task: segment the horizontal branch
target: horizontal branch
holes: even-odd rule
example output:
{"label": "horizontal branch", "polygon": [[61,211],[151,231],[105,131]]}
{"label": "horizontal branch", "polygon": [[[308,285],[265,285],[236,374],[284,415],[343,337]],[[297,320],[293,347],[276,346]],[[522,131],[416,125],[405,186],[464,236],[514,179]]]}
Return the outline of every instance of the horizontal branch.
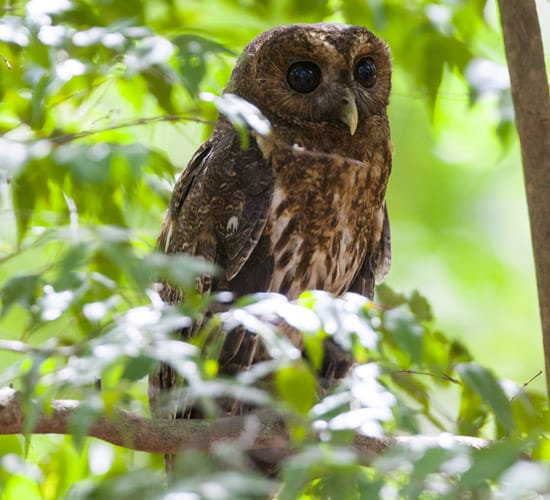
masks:
{"label": "horizontal branch", "polygon": [[[177,420],[145,418],[124,410],[116,410],[111,416],[99,416],[89,428],[87,435],[120,446],[140,451],[156,453],[173,454],[186,449],[196,449],[207,451],[214,445],[222,441],[235,441],[242,450],[250,451],[264,449],[278,450],[281,457],[290,454],[289,440],[282,419],[271,412],[264,411],[245,416],[226,417],[211,421],[196,419],[181,419]],[[367,459],[380,454],[389,447],[398,444],[423,443],[434,446],[445,443],[446,447],[451,442],[470,447],[479,448],[487,446],[488,442],[481,439],[463,436],[441,437],[418,436],[403,438],[376,438],[357,435],[354,442],[354,448]],[[31,434],[71,434],[69,422],[71,417],[80,406],[80,402],[72,400],[55,400],[51,406],[51,411],[40,414]],[[25,429],[25,418],[22,402],[19,394],[15,389],[7,388],[0,388],[0,435],[17,434],[23,433]]]}

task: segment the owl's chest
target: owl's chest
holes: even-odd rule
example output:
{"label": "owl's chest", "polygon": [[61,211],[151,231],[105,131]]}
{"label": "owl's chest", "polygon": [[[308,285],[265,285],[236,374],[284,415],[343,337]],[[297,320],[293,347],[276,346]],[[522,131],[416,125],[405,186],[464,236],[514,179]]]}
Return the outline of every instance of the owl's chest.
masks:
{"label": "owl's chest", "polygon": [[319,289],[339,294],[348,290],[357,274],[367,253],[374,214],[382,202],[377,193],[372,170],[358,162],[348,162],[341,160],[332,164],[313,162],[306,169],[302,168],[289,174],[276,176],[272,200],[269,210],[266,230],[269,235],[274,263],[274,268],[269,289],[294,298],[306,289]]}

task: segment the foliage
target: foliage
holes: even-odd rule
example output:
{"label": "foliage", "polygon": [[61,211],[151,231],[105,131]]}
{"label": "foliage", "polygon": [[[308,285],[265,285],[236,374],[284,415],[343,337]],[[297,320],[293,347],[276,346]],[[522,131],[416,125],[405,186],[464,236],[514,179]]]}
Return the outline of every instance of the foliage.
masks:
{"label": "foliage", "polygon": [[[462,2],[257,1],[209,0],[199,2],[141,1],[131,4],[118,0],[8,1],[0,21],[0,181],[0,303],[1,361],[0,386],[14,383],[24,396],[30,426],[38,410],[53,398],[74,397],[86,401],[69,437],[1,437],[0,442],[0,484],[2,498],[163,497],[162,458],[121,449],[83,438],[93,416],[122,406],[146,414],[145,377],[157,361],[169,357],[187,381],[186,391],[206,404],[214,396],[229,393],[286,413],[297,454],[284,463],[280,483],[262,478],[246,467],[246,459],[236,446],[222,445],[210,456],[183,454],[174,490],[208,498],[261,497],[276,486],[281,498],[456,497],[466,492],[510,498],[535,492],[549,494],[548,463],[550,453],[547,401],[536,391],[497,377],[492,370],[476,363],[463,343],[449,338],[435,325],[429,303],[420,293],[401,294],[381,286],[375,304],[353,295],[338,299],[316,292],[304,293],[295,305],[273,295],[249,298],[216,319],[229,325],[242,320],[263,339],[276,360],[233,380],[219,379],[213,351],[200,356],[200,346],[173,341],[171,333],[223,297],[204,298],[193,292],[194,278],[205,265],[184,257],[154,254],[154,242],[176,169],[181,169],[217,114],[211,100],[249,123],[251,114],[238,103],[199,98],[203,92],[219,95],[237,53],[255,34],[276,24],[328,20],[366,24],[389,42],[394,55],[395,87],[391,111],[396,155],[389,201],[396,244],[395,283],[429,288],[450,319],[479,333],[479,296],[488,296],[477,271],[487,266],[496,294],[484,302],[484,311],[504,315],[507,308],[528,309],[517,296],[519,271],[509,271],[510,256],[492,241],[518,212],[509,212],[478,245],[470,237],[456,236],[460,211],[477,224],[519,186],[508,190],[508,177],[475,168],[515,148],[511,133],[508,88],[497,78],[480,79],[476,64],[497,73],[503,61],[498,33],[485,0]],[[485,450],[470,450],[451,445],[442,438],[439,445],[392,449],[366,468],[349,446],[352,429],[372,434],[460,433],[500,440]],[[329,335],[362,362],[350,378],[321,397],[313,375],[322,357],[322,340]],[[418,278],[441,267],[460,270],[454,278],[457,288],[481,289],[455,317],[439,296],[453,297],[450,285]],[[150,283],[165,277],[183,286],[189,299],[180,308],[163,306]],[[273,329],[272,317],[280,317],[304,331],[308,362]],[[475,178],[486,186],[494,179],[504,194],[492,205],[476,191]],[[511,353],[536,373],[534,363],[525,363],[528,342],[516,342]],[[494,322],[493,346],[514,328]],[[458,255],[479,254],[472,270],[457,264]],[[259,389],[257,380],[274,373],[274,391]],[[484,119],[486,133],[466,131],[474,119]],[[528,320],[505,317],[524,331],[532,327]],[[410,252],[405,235],[412,232],[420,243]],[[432,143],[413,134],[435,135]],[[469,143],[479,156],[463,151]],[[449,169],[444,178],[438,172],[445,164]],[[465,172],[472,175],[464,190]],[[398,255],[409,255],[405,265]]]}

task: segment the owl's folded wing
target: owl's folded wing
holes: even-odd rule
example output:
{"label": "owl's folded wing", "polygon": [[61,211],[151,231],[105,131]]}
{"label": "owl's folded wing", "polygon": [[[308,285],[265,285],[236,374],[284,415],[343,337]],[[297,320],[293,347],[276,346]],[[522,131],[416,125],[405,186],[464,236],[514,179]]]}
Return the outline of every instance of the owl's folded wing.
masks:
{"label": "owl's folded wing", "polygon": [[[177,181],[158,240],[158,247],[167,253],[184,253],[202,258],[219,265],[225,270],[225,279],[228,283],[241,269],[256,246],[264,229],[272,192],[273,180],[271,167],[264,159],[255,141],[251,137],[248,147],[244,148],[236,131],[225,120],[220,120],[211,138],[199,148]],[[176,293],[163,299],[173,302],[179,300]],[[202,293],[210,291],[208,283],[200,287]]]}
{"label": "owl's folded wing", "polygon": [[380,283],[384,278],[389,270],[391,262],[391,239],[389,219],[386,203],[384,203],[376,219],[377,224],[373,227],[372,234],[372,250],[367,255],[350,289],[350,291],[372,298],[373,296],[375,283]]}

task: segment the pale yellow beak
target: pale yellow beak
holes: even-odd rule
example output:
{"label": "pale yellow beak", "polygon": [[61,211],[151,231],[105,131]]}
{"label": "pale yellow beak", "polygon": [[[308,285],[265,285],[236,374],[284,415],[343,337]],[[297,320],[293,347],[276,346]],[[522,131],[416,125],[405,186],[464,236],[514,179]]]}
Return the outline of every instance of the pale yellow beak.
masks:
{"label": "pale yellow beak", "polygon": [[348,125],[351,135],[353,136],[357,128],[358,122],[358,112],[356,103],[354,97],[349,97],[345,102],[341,110],[340,119],[344,124]]}

